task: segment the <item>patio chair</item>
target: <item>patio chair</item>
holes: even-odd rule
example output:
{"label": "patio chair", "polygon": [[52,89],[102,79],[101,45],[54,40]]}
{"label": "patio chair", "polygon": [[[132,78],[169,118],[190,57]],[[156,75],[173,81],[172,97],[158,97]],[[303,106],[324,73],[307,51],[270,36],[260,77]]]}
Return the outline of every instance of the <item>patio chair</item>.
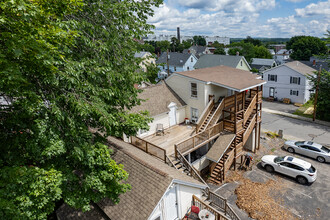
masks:
{"label": "patio chair", "polygon": [[164,135],[164,131],[163,124],[157,124],[156,127],[156,135],[160,135],[160,134]]}

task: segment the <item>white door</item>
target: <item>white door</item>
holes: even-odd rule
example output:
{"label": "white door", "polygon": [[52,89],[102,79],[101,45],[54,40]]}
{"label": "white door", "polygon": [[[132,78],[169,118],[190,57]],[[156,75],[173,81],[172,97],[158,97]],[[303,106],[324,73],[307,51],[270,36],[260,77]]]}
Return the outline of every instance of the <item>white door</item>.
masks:
{"label": "white door", "polygon": [[168,107],[170,109],[169,116],[169,126],[172,126],[177,124],[176,119],[176,111],[177,107],[175,103],[171,102]]}
{"label": "white door", "polygon": [[167,193],[166,195],[165,202],[166,216],[166,220],[174,220],[178,218],[178,206],[177,202],[176,187],[172,187]]}

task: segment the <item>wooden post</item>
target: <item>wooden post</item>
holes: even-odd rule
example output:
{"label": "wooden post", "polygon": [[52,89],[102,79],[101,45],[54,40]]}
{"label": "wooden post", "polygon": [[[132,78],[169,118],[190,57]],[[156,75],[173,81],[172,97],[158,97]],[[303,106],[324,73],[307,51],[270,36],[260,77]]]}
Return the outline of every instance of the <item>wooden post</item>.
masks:
{"label": "wooden post", "polygon": [[175,143],[174,147],[175,151],[175,158],[178,159],[177,152],[177,145]]}
{"label": "wooden post", "polygon": [[314,106],[313,117],[313,121],[315,121],[316,115],[316,111],[317,105],[316,107],[317,103],[318,95],[319,85],[320,79],[321,69],[321,65],[320,67],[317,78],[316,93],[315,91]]}

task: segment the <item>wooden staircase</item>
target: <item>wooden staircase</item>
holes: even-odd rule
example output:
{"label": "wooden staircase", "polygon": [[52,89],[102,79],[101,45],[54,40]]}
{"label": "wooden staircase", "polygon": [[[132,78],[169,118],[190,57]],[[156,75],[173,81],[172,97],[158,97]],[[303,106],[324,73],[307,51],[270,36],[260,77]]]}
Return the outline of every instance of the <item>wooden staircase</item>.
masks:
{"label": "wooden staircase", "polygon": [[208,124],[216,110],[218,106],[218,104],[214,104],[212,109],[211,110],[208,114],[206,118],[205,119],[202,124],[197,131],[197,133],[199,133],[205,130],[206,129]]}

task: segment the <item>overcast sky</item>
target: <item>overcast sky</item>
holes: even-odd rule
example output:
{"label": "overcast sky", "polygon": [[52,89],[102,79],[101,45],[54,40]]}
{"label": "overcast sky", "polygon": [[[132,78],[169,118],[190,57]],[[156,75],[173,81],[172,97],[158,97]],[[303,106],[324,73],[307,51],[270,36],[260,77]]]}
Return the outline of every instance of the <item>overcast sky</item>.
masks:
{"label": "overcast sky", "polygon": [[323,37],[327,30],[330,30],[330,0],[323,0],[319,1],[315,0],[165,0],[163,5],[155,9],[155,15],[149,19],[149,23],[156,25],[155,34],[176,34],[176,27],[180,27],[182,35],[210,35],[225,36],[233,38],[250,36],[255,37],[291,37],[297,35],[307,35]]}

